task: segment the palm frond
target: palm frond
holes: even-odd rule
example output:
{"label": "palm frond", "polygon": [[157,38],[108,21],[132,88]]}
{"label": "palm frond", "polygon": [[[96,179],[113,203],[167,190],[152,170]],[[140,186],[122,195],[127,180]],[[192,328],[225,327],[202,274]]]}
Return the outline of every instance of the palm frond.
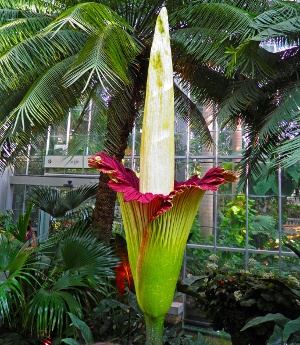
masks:
{"label": "palm frond", "polygon": [[86,38],[84,35],[71,31],[61,30],[58,34],[51,38],[51,34],[38,34],[16,45],[3,55],[0,56],[0,72],[2,77],[0,83],[0,89],[10,89],[15,90],[21,87],[25,84],[29,85],[36,79],[39,74],[44,72],[50,66],[54,65],[59,61],[75,54],[85,42]]}
{"label": "palm frond", "polygon": [[[278,1],[276,0],[270,0],[272,1],[267,0],[257,1],[253,1],[235,0],[225,0],[221,2],[223,2],[228,4],[229,5],[237,7],[250,13],[261,13],[267,10],[272,6],[273,6],[277,5]],[[220,3],[220,1],[218,0],[207,0],[207,3],[213,4],[214,3]]]}
{"label": "palm frond", "polygon": [[199,108],[199,105],[195,104],[185,92],[183,92],[175,83],[174,90],[174,95],[175,103],[174,105],[176,114],[187,123],[189,123],[195,134],[200,136],[203,142],[207,146],[211,146],[213,141],[205,119],[202,114]]}
{"label": "palm frond", "polygon": [[276,7],[269,10],[256,17],[253,21],[253,26],[259,31],[256,35],[252,37],[252,40],[269,42],[270,38],[274,44],[280,40],[284,40],[286,44],[291,44],[295,43],[295,39],[298,39],[299,35],[300,22],[299,18],[300,8],[299,4],[295,4],[288,2],[280,2]]}
{"label": "palm frond", "polygon": [[25,243],[26,241],[26,233],[31,214],[33,207],[33,203],[29,203],[24,213],[20,213],[17,221],[17,231],[12,232],[12,233],[16,239],[17,239],[21,242]]}
{"label": "palm frond", "polygon": [[[118,261],[117,258],[112,255],[113,249],[102,243],[97,241],[91,230],[86,232],[83,236],[79,236],[78,227],[73,229],[73,234],[69,230],[68,235],[64,236],[60,245],[64,264],[67,269],[85,275],[99,277],[96,279],[111,278],[115,276],[113,269],[117,265]],[[72,254],[76,252],[76,256]]]}
{"label": "palm frond", "polygon": [[96,77],[103,87],[108,84],[110,87],[115,88],[121,84],[129,82],[128,75],[128,66],[139,53],[141,46],[127,33],[122,29],[116,26],[108,25],[100,31],[90,36],[84,47],[80,53],[76,61],[74,62],[64,78],[65,84],[68,87],[84,75],[88,75],[87,79],[87,83],[89,83],[92,77]]}
{"label": "palm frond", "polygon": [[24,18],[16,19],[1,26],[0,27],[0,49],[2,53],[18,43],[23,41],[29,38],[36,33],[48,25],[51,21],[49,17],[35,16],[31,18]]}
{"label": "palm frond", "polygon": [[31,252],[24,249],[20,249],[17,243],[13,243],[3,235],[0,242],[1,274],[6,275],[6,279],[2,280],[0,284],[0,314],[3,319],[9,319],[11,310],[16,307],[18,308],[24,304],[24,296],[22,288],[22,281],[31,283],[35,281],[34,274],[28,267],[28,260]]}
{"label": "palm frond", "polygon": [[184,28],[174,33],[179,39],[182,34],[181,31],[186,32],[185,37],[187,41],[185,42],[182,36],[182,43],[189,47],[189,52],[191,53],[199,51],[198,47],[201,45],[202,49],[201,53],[204,61],[213,60],[211,57],[213,53],[209,51],[212,48],[220,49],[221,48],[225,51],[226,46],[230,44],[234,45],[238,44],[248,38],[253,36],[254,30],[251,26],[252,20],[251,16],[245,11],[225,3],[210,3],[192,2],[177,13],[175,18],[181,18],[186,23],[187,29]]}
{"label": "palm frond", "polygon": [[[80,86],[76,90],[76,85],[72,88],[67,89],[62,93],[60,87],[62,77],[74,59],[74,56],[68,59],[64,60],[48,70],[33,83],[20,103],[0,124],[1,129],[1,134],[0,147],[4,150],[6,144],[7,155],[18,152],[18,147],[27,147],[33,132],[37,134],[46,131],[47,127],[51,124],[59,123],[67,112],[69,108],[77,104],[78,100],[82,95]],[[11,142],[12,147],[9,146]],[[6,157],[0,157],[3,159]]]}
{"label": "palm frond", "polygon": [[15,8],[6,8],[0,4],[0,26],[7,23],[11,22],[17,19],[26,17],[27,16],[31,17],[34,14],[30,11],[23,11],[19,9]]}
{"label": "palm frond", "polygon": [[233,75],[237,72],[250,76],[260,76],[266,78],[274,75],[275,72],[272,66],[278,58],[271,53],[260,47],[259,43],[252,39],[256,33],[253,22],[254,15],[236,7],[223,3],[214,3],[200,4],[196,2],[187,7],[181,11],[183,18],[187,17],[187,27],[176,31],[173,35],[175,42],[196,59],[205,61],[219,69],[226,70],[228,75]]}
{"label": "palm frond", "polygon": [[98,183],[88,183],[90,184],[85,184],[71,190],[64,194],[63,199],[65,199],[60,202],[70,209],[71,210],[76,208],[77,207],[85,201],[86,201],[90,198],[95,196],[98,188]]}
{"label": "palm frond", "polygon": [[[47,186],[36,186],[29,190],[29,195],[32,200],[35,204],[37,206],[42,210],[49,214],[55,216],[52,214],[55,209],[58,202],[62,196],[62,194],[60,190],[59,189]],[[63,214],[68,211],[62,210]]]}
{"label": "palm frond", "polygon": [[264,215],[258,215],[252,218],[251,226],[253,229],[255,234],[256,233],[266,233],[269,229],[273,229],[274,228],[276,223],[275,219],[270,216]]}
{"label": "palm frond", "polygon": [[46,2],[42,0],[0,0],[0,7],[5,8],[10,8],[22,10],[28,10],[29,7],[33,12],[40,12],[49,13],[49,11],[61,10],[63,1],[50,1],[52,2],[46,1]]}
{"label": "palm frond", "polygon": [[294,122],[294,128],[288,133],[287,138],[281,142],[279,146],[274,149],[274,159],[271,166],[272,168],[276,168],[279,166],[284,167],[288,167],[292,166],[296,164],[300,161],[300,141],[299,130],[300,126],[299,119],[299,115]]}
{"label": "palm frond", "polygon": [[[256,180],[260,177],[261,173],[269,161],[270,156],[278,145],[278,137],[269,137],[268,142],[261,144],[258,139],[257,132],[254,128],[254,135],[251,136],[251,130],[250,133],[250,138],[252,138],[247,141],[254,144],[248,146],[243,153],[243,157],[239,164],[239,178],[237,190],[239,191],[245,187],[247,181],[251,182]],[[248,133],[249,135],[249,128]]]}
{"label": "palm frond", "polygon": [[245,41],[236,48],[231,46],[226,49],[226,54],[230,57],[231,61],[229,63],[226,73],[230,76],[234,76],[236,73],[241,74],[250,78],[256,78],[261,83],[267,81],[272,78],[276,75],[275,65],[279,58],[275,55],[268,51],[262,48],[258,42],[251,39]]}
{"label": "palm frond", "polygon": [[205,3],[198,1],[196,2],[191,2],[188,4],[175,14],[175,18],[182,18],[188,27],[203,28],[210,29],[214,36],[218,36],[218,32],[225,37],[229,37],[235,34],[239,34],[240,36],[235,38],[240,41],[252,36],[253,30],[251,27],[252,19],[249,13],[239,8],[229,4],[211,1]]}
{"label": "palm frond", "polygon": [[[97,300],[97,296],[101,290],[101,281],[114,276],[114,268],[117,264],[117,260],[113,253],[113,249],[104,244],[98,242],[93,234],[93,230],[89,228],[91,221],[81,220],[65,231],[57,232],[45,242],[40,244],[39,251],[43,256],[47,258],[48,265],[43,268],[39,265],[40,272],[39,276],[43,285],[37,287],[26,308],[26,312],[27,318],[24,322],[26,329],[30,328],[40,334],[44,332],[48,334],[53,330],[61,334],[62,330],[67,331],[70,321],[68,314],[69,312],[82,318],[82,309],[87,307],[89,301]],[[91,296],[91,289],[93,293]]]}
{"label": "palm frond", "polygon": [[54,329],[58,330],[59,334],[62,334],[64,328],[68,328],[70,321],[67,313],[70,312],[82,318],[82,309],[80,305],[72,295],[65,291],[45,290],[39,289],[29,302],[28,307],[28,315],[30,316],[29,323],[31,330],[33,330],[39,335],[50,334]]}
{"label": "palm frond", "polygon": [[[14,110],[16,106],[24,97],[28,89],[29,88],[23,87],[25,88],[20,88],[15,92],[11,92],[7,90],[1,90],[0,93],[0,97],[1,101],[0,106],[0,121],[4,121],[9,113],[13,111]],[[0,129],[1,134],[3,129],[4,130],[5,125],[0,125]]]}
{"label": "palm frond", "polygon": [[80,206],[84,202],[90,198],[95,196],[97,191],[98,185],[97,183],[89,183],[73,189],[65,193],[56,188],[47,186],[38,186],[34,187],[28,192],[30,197],[37,206],[42,210],[56,218],[65,216],[67,212],[72,210]]}
{"label": "palm frond", "polygon": [[259,103],[263,104],[266,100],[266,96],[262,88],[258,85],[256,81],[251,79],[240,80],[242,81],[233,82],[229,83],[229,87],[224,92],[224,97],[222,101],[218,104],[218,113],[217,115],[219,119],[221,128],[233,122],[236,125],[237,120],[243,112],[252,108],[255,109]]}
{"label": "palm frond", "polygon": [[216,70],[212,68],[209,64],[202,63],[191,57],[187,56],[187,61],[181,61],[180,57],[176,62],[174,69],[179,76],[180,82],[183,86],[185,88],[190,90],[191,97],[196,100],[201,104],[209,103],[213,100],[214,102],[218,102],[222,100],[226,91],[230,85],[230,79],[220,70]]}
{"label": "palm frond", "polygon": [[111,9],[111,8],[101,4],[93,2],[84,2],[79,4],[64,11],[47,29],[48,32],[49,30],[55,34],[62,30],[64,27],[69,28],[69,26],[83,30],[90,34],[105,28],[108,25],[118,26],[121,28],[125,28],[128,30],[132,30],[126,21]]}
{"label": "palm frond", "polygon": [[286,128],[299,116],[300,103],[299,82],[287,82],[285,86],[282,84],[276,98],[277,106],[268,115],[264,117],[264,124],[261,129],[260,137],[265,138],[266,136],[271,134],[272,136],[277,135],[281,137]]}

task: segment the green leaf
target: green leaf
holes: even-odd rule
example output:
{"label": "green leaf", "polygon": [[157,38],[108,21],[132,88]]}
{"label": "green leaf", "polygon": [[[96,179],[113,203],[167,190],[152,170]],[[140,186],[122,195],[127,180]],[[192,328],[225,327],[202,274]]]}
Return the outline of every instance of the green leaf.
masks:
{"label": "green leaf", "polygon": [[34,204],[31,201],[27,207],[25,213],[23,214],[21,213],[18,218],[17,225],[17,231],[14,231],[12,232],[15,237],[20,241],[24,243],[26,242],[26,233],[28,225],[32,210]]}
{"label": "green leaf", "polygon": [[77,287],[81,286],[82,287],[88,287],[88,284],[84,283],[83,281],[83,277],[80,275],[72,273],[69,271],[67,271],[59,278],[53,286],[53,290],[59,290],[77,286]]}
{"label": "green leaf", "polygon": [[58,291],[39,289],[29,302],[28,309],[28,313],[30,316],[30,323],[32,328],[39,334],[49,333],[56,329],[61,334],[68,321],[68,317],[67,313],[70,312],[81,316],[82,308],[72,294],[68,292]]}
{"label": "green leaf", "polygon": [[282,327],[275,325],[274,330],[267,344],[268,345],[281,345],[283,344],[282,337]]}
{"label": "green leaf", "polygon": [[80,333],[85,341],[86,344],[91,344],[94,342],[92,333],[90,329],[87,325],[86,323],[81,320],[75,315],[71,313],[67,313],[70,317],[74,326],[80,331]]}
{"label": "green leaf", "polygon": [[287,343],[290,336],[295,333],[297,332],[298,334],[300,331],[300,317],[298,318],[290,321],[285,324],[283,331],[283,339],[284,343]]}
{"label": "green leaf", "polygon": [[64,78],[64,82],[67,87],[71,86],[74,82],[86,75],[86,87],[92,79],[96,77],[103,87],[110,86],[118,86],[129,83],[128,74],[128,68],[139,51],[137,43],[133,38],[120,27],[111,25],[108,25],[100,31],[90,36],[81,52],[79,54],[77,59],[72,65]]}
{"label": "green leaf", "polygon": [[65,338],[60,341],[64,342],[65,344],[74,345],[81,345],[80,343],[72,338]]}
{"label": "green leaf", "polygon": [[75,209],[90,198],[94,197],[96,194],[98,186],[98,183],[89,183],[80,186],[71,190],[64,194],[58,188],[46,186],[38,186],[34,187],[29,191],[29,195],[37,206],[42,210],[57,218],[65,216],[67,212]]}
{"label": "green leaf", "polygon": [[259,325],[263,323],[272,321],[279,325],[283,327],[289,320],[289,319],[279,313],[275,313],[277,314],[268,314],[264,316],[254,318],[249,321],[241,330],[242,331],[255,326]]}

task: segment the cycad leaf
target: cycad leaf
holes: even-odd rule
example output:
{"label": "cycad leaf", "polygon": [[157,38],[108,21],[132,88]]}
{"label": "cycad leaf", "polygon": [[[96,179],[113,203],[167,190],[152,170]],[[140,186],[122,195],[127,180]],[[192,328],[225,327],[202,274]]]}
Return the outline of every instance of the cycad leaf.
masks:
{"label": "cycad leaf", "polygon": [[[76,32],[66,30],[62,30],[53,37],[51,37],[51,33],[40,33],[31,37],[16,45],[3,55],[0,56],[0,71],[1,77],[0,84],[0,88],[16,90],[25,84],[30,85],[37,77],[51,66],[55,65],[59,61],[76,54],[86,41],[86,35]],[[16,56],[17,58],[18,63],[16,63]]]}
{"label": "cycad leaf", "polygon": [[140,48],[132,37],[120,27],[111,25],[108,25],[100,31],[90,36],[84,47],[78,57],[69,70],[64,78],[66,86],[70,86],[77,80],[83,76],[88,74],[87,83],[91,80],[92,77],[97,77],[98,81],[103,85],[107,83],[114,86],[118,85],[121,83],[128,83],[128,66],[133,60],[138,53]]}
{"label": "cycad leaf", "polygon": [[110,8],[104,5],[98,3],[90,2],[84,2],[66,10],[49,26],[47,30],[55,31],[55,33],[62,29],[65,25],[67,27],[70,25],[75,28],[78,28],[91,34],[91,33],[103,28],[107,25],[116,25],[125,28],[130,29],[130,27],[126,21]]}
{"label": "cycad leaf", "polygon": [[181,118],[187,123],[189,123],[195,134],[201,136],[203,143],[208,146],[212,145],[212,138],[206,122],[204,118],[202,113],[197,105],[175,84],[174,87],[174,105],[175,111],[179,118]]}
{"label": "cycad leaf", "polygon": [[45,27],[50,23],[51,19],[50,17],[44,16],[33,15],[32,17],[28,17],[18,18],[11,21],[1,26],[0,27],[0,48],[1,52],[3,52],[14,45],[30,37]]}

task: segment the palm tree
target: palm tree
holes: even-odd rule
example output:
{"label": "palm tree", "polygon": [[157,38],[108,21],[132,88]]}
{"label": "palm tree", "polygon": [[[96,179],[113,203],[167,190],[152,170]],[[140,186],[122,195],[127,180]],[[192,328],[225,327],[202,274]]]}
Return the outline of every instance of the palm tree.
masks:
{"label": "palm tree", "polygon": [[[14,2],[14,7],[20,10],[2,9],[0,33],[1,43],[0,72],[2,77],[0,83],[0,139],[1,154],[0,163],[3,167],[11,163],[17,164],[26,153],[28,144],[33,145],[49,126],[60,122],[66,115],[68,109],[81,101],[86,111],[91,98],[96,100],[95,115],[95,123],[100,113],[107,115],[107,134],[105,142],[105,151],[120,160],[124,157],[125,148],[136,117],[140,114],[143,101],[146,82],[149,54],[154,26],[158,10],[167,3],[169,13],[175,12],[182,4],[177,1],[168,1],[124,0],[95,2],[71,1],[53,2],[50,7],[46,7],[43,1]],[[116,194],[107,188],[107,177],[100,175],[99,186],[94,214],[95,222],[103,238],[110,235]],[[210,136],[196,104],[189,102],[190,118],[196,131],[205,135],[206,140],[210,141]],[[178,86],[175,91],[177,113],[187,117],[187,97]],[[182,55],[174,53],[175,66],[180,75],[183,66]],[[1,0],[2,8],[10,6],[10,0]],[[174,30],[181,26],[175,21]]]}
{"label": "palm tree", "polygon": [[52,187],[46,186],[36,186],[31,189],[28,193],[30,197],[33,202],[37,207],[50,215],[55,218],[61,218],[67,215],[67,213],[71,211],[76,209],[85,202],[96,195],[98,185],[95,183],[91,183],[89,184],[85,184],[66,192],[62,192],[60,189]]}
{"label": "palm tree", "polygon": [[299,62],[300,52],[299,47],[300,25],[299,16],[300,4],[295,2],[227,0],[229,1],[208,0],[191,2],[175,15],[185,24],[173,34],[173,41],[182,46],[182,51],[190,55],[191,66],[185,65],[185,83],[198,77],[198,84],[190,90],[197,98],[204,101],[210,99],[217,103],[217,115],[222,126],[228,125],[235,129],[240,118],[245,128],[245,135],[248,145],[243,155],[241,182],[245,181],[246,177],[258,177],[262,167],[270,157],[276,158],[274,165],[280,164],[293,164],[299,160],[299,107],[300,103],[299,90]]}

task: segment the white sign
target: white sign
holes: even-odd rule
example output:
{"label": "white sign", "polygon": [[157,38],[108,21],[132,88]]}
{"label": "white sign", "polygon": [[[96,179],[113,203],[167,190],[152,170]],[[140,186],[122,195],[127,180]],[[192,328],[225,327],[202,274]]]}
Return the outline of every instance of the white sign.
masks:
{"label": "white sign", "polygon": [[77,169],[84,168],[89,168],[88,163],[88,158],[91,156],[54,156],[46,155],[45,158],[44,164],[44,168],[79,168]]}

